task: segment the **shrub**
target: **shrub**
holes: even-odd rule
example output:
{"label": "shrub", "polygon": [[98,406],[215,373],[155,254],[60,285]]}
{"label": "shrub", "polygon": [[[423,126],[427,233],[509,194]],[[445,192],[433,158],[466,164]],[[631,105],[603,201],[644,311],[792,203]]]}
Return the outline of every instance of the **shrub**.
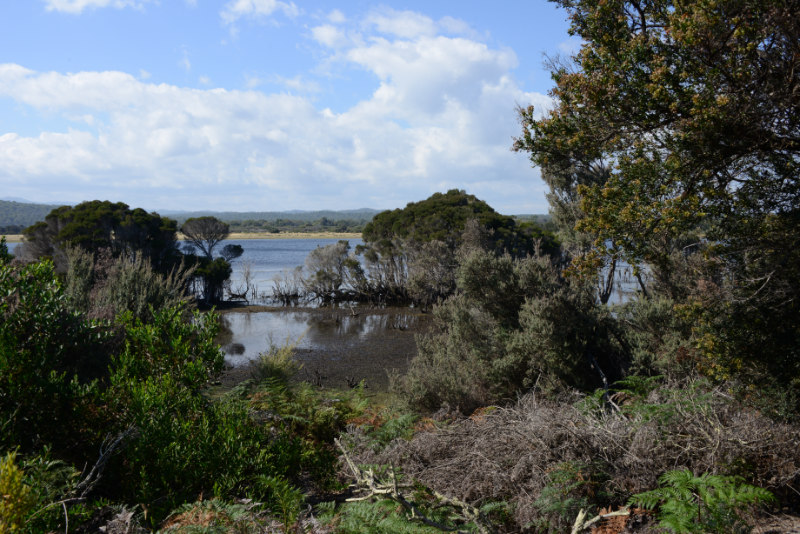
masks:
{"label": "shrub", "polygon": [[108,357],[112,339],[110,330],[106,324],[88,320],[84,315],[73,310],[54,271],[52,263],[44,261],[28,264],[0,264],[0,346],[0,429],[0,446],[12,447],[19,446],[25,451],[30,451],[48,443],[57,444],[62,450],[71,446],[82,449],[88,436],[83,433],[92,418],[90,413],[97,396],[97,384],[92,380],[106,376]]}
{"label": "shrub", "polygon": [[[800,434],[798,427],[778,423],[753,410],[705,382],[662,382],[656,387],[643,383],[639,394],[621,406],[622,412],[586,408],[583,396],[563,396],[557,401],[529,392],[514,405],[447,425],[418,432],[411,441],[396,440],[385,448],[379,448],[358,429],[348,431],[349,455],[357,465],[394,465],[410,477],[443,494],[477,505],[489,501],[509,501],[511,516],[508,532],[518,532],[542,519],[553,526],[568,523],[557,506],[547,508],[547,494],[546,487],[552,487],[550,505],[560,493],[579,501],[584,508],[604,506],[614,508],[624,505],[632,495],[658,487],[657,475],[681,467],[700,473],[737,475],[749,484],[765,488],[777,496],[784,506],[796,507],[799,499],[794,489],[800,481],[800,460],[796,449]],[[565,475],[557,480],[547,475]]]}
{"label": "shrub", "polygon": [[164,274],[154,269],[151,263],[143,253],[121,254],[114,258],[107,249],[94,254],[77,247],[67,249],[68,270],[66,276],[66,292],[76,308],[87,313],[92,317],[112,319],[126,311],[132,313],[134,317],[144,320],[153,319],[149,309],[158,309],[175,307],[186,301],[186,289],[194,271],[181,265],[175,268],[168,274]]}
{"label": "shrub", "polygon": [[23,480],[23,472],[16,463],[16,453],[11,452],[0,458],[0,532],[12,534],[21,531],[25,523],[26,518],[33,508],[35,500],[30,487]]}
{"label": "shrub", "polygon": [[753,504],[773,501],[774,497],[769,491],[744,483],[740,477],[713,475],[706,473],[696,476],[688,469],[667,471],[659,478],[660,488],[631,496],[630,503],[649,509],[659,509],[658,516],[661,526],[675,533],[724,533],[740,531],[747,526],[740,514],[743,508]]}

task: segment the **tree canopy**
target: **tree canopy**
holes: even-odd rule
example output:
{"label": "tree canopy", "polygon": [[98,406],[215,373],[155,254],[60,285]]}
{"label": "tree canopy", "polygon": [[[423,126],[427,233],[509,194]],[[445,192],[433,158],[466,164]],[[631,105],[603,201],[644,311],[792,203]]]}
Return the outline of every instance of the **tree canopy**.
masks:
{"label": "tree canopy", "polygon": [[212,216],[203,216],[205,217],[189,218],[181,227],[181,231],[185,236],[187,241],[199,249],[206,258],[210,260],[213,258],[213,250],[221,241],[227,238],[230,232],[230,228],[228,224],[219,220]]}
{"label": "tree canopy", "polygon": [[[695,327],[699,346],[729,370],[769,353],[773,370],[797,376],[800,344],[800,269],[800,114],[800,18],[800,2],[790,0],[622,1],[556,0],[570,13],[572,34],[584,40],[580,50],[571,61],[553,60],[556,107],[537,120],[533,108],[521,109],[523,131],[514,148],[530,152],[533,163],[540,166],[554,196],[571,199],[579,210],[574,229],[592,235],[594,244],[578,256],[575,267],[587,271],[603,265],[603,258],[620,257],[650,265],[669,295],[702,314]],[[589,169],[608,168],[599,179],[587,179]],[[687,258],[698,249],[704,253],[687,269]]]}
{"label": "tree canopy", "polygon": [[24,254],[33,258],[46,256],[53,257],[67,246],[80,247],[89,251],[108,249],[115,254],[136,251],[144,255],[158,268],[169,268],[176,256],[176,222],[154,212],[150,213],[141,208],[131,209],[126,203],[94,200],[81,203],[75,206],[62,206],[52,210],[43,220],[25,229]]}
{"label": "tree canopy", "polygon": [[452,248],[457,247],[469,220],[476,220],[478,224],[491,232],[490,238],[494,247],[501,252],[506,250],[515,255],[525,255],[533,250],[533,238],[538,237],[544,238],[547,246],[553,246],[552,240],[533,224],[518,225],[512,217],[499,214],[485,202],[461,190],[454,189],[444,193],[436,193],[427,199],[422,201],[409,203],[405,208],[385,211],[377,214],[365,227],[363,234],[363,241],[376,243],[385,240],[399,239],[419,244],[436,240],[444,242]]}

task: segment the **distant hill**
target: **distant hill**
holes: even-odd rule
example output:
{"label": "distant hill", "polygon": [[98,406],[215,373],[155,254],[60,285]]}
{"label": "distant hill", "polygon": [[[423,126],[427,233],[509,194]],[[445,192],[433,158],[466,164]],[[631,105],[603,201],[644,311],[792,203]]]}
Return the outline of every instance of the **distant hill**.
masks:
{"label": "distant hill", "polygon": [[159,212],[163,215],[167,215],[181,223],[191,217],[212,216],[225,222],[261,221],[275,222],[280,219],[307,222],[316,221],[320,219],[366,221],[370,220],[380,211],[367,208],[352,210],[328,210],[310,211],[294,210],[279,212],[225,212],[203,211],[181,212]]}
{"label": "distant hill", "polygon": [[39,221],[43,220],[48,213],[58,206],[57,205],[28,203],[4,200],[0,200],[0,233],[19,233],[25,228]]}
{"label": "distant hill", "polygon": [[[192,217],[213,216],[225,222],[236,222],[238,226],[247,221],[275,222],[281,220],[285,221],[308,222],[318,221],[324,218],[333,221],[351,221],[362,224],[370,221],[379,210],[363,208],[354,210],[327,210],[311,211],[293,210],[281,212],[227,212],[158,210],[160,214],[177,220],[179,224]],[[10,234],[19,233],[25,228],[45,218],[57,205],[42,204],[0,200],[0,233]]]}

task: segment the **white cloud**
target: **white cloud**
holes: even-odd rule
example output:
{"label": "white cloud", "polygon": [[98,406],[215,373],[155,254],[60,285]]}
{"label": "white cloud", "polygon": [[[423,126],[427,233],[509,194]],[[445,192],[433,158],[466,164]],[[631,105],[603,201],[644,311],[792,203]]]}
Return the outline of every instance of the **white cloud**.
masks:
{"label": "white cloud", "polygon": [[128,7],[138,8],[142,8],[144,4],[153,0],[44,0],[45,6],[47,11],[55,11],[76,14],[83,12],[86,8],[101,8],[110,7],[120,9]]}
{"label": "white cloud", "polygon": [[223,21],[227,24],[231,24],[244,17],[260,18],[269,17],[274,13],[279,11],[288,17],[295,17],[299,14],[299,10],[293,2],[285,2],[277,0],[230,0],[224,7],[220,14]]}
{"label": "white cloud", "polygon": [[328,15],[328,20],[332,23],[336,24],[340,24],[346,22],[347,18],[340,10],[334,8]]}
{"label": "white cloud", "polygon": [[[471,38],[429,34],[428,23],[415,14],[383,12],[382,37],[365,34],[334,41],[312,31],[311,37],[325,47],[323,61],[363,69],[375,75],[375,86],[355,105],[338,113],[317,107],[308,95],[320,89],[308,76],[248,78],[249,90],[193,89],[149,82],[146,77],[116,71],[67,73],[37,72],[15,64],[0,65],[0,98],[7,97],[36,112],[65,119],[73,127],[29,137],[10,132],[0,136],[0,182],[16,185],[5,194],[65,202],[104,197],[147,207],[226,209],[308,209],[329,207],[396,207],[446,188],[464,188],[507,212],[540,212],[546,209],[536,177],[524,155],[509,152],[513,136],[519,133],[514,107],[532,103],[540,110],[550,104],[547,96],[522,90],[511,74],[518,61],[513,51],[493,48]],[[295,95],[263,90],[266,82],[286,87]],[[345,25],[332,27],[345,36],[354,29]],[[361,29],[377,26],[374,16]]]}
{"label": "white cloud", "polygon": [[311,29],[313,39],[324,46],[331,48],[339,48],[349,43],[349,40],[346,35],[344,30],[341,29],[329,24],[325,24]]}
{"label": "white cloud", "polygon": [[364,23],[368,27],[372,27],[381,33],[404,38],[413,38],[421,36],[432,36],[436,34],[437,29],[436,25],[432,19],[428,17],[418,13],[410,11],[397,11],[390,8],[386,8],[374,11],[367,16]]}
{"label": "white cloud", "polygon": [[571,37],[564,41],[563,41],[558,44],[558,48],[561,53],[571,56],[577,54],[580,50],[583,40],[579,37]]}

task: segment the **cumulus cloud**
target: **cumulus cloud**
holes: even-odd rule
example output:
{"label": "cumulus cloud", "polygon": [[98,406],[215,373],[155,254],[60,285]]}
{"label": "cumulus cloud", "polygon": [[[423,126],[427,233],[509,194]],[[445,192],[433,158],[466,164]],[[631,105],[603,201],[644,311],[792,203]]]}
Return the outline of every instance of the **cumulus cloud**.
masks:
{"label": "cumulus cloud", "polygon": [[324,46],[331,48],[339,48],[349,43],[349,41],[344,30],[333,25],[329,24],[324,24],[311,29],[313,39]]}
{"label": "cumulus cloud", "polygon": [[231,24],[242,18],[261,18],[268,17],[277,12],[281,12],[288,17],[295,17],[299,14],[299,10],[293,2],[284,2],[277,0],[230,0],[223,8],[220,14],[223,21],[227,24]]}
{"label": "cumulus cloud", "polygon": [[78,14],[89,8],[101,8],[110,7],[120,9],[128,7],[139,8],[152,0],[44,0],[46,10],[62,12],[74,14]]}
{"label": "cumulus cloud", "polygon": [[[0,136],[0,181],[18,184],[9,194],[32,197],[32,191],[45,191],[64,202],[101,197],[106,190],[115,192],[109,198],[147,207],[226,209],[304,209],[363,206],[396,207],[448,188],[464,188],[507,212],[541,211],[545,205],[526,157],[509,151],[513,136],[519,133],[514,107],[533,103],[539,110],[550,104],[547,96],[522,90],[511,74],[518,60],[512,50],[496,49],[473,39],[443,35],[420,16],[398,11],[393,20],[371,17],[351,24],[382,29],[359,39],[333,41],[312,32],[311,37],[332,55],[323,59],[363,69],[376,77],[372,91],[350,108],[337,113],[320,107],[307,94],[318,89],[317,83],[305,76],[268,78],[299,94],[256,90],[264,80],[253,78],[248,90],[197,89],[152,83],[148,79],[116,71],[64,73],[35,71],[16,64],[0,65],[0,94],[34,110],[70,120],[70,127],[32,137],[11,132]],[[348,32],[344,17],[335,29]],[[235,2],[243,9],[257,2]]]}

